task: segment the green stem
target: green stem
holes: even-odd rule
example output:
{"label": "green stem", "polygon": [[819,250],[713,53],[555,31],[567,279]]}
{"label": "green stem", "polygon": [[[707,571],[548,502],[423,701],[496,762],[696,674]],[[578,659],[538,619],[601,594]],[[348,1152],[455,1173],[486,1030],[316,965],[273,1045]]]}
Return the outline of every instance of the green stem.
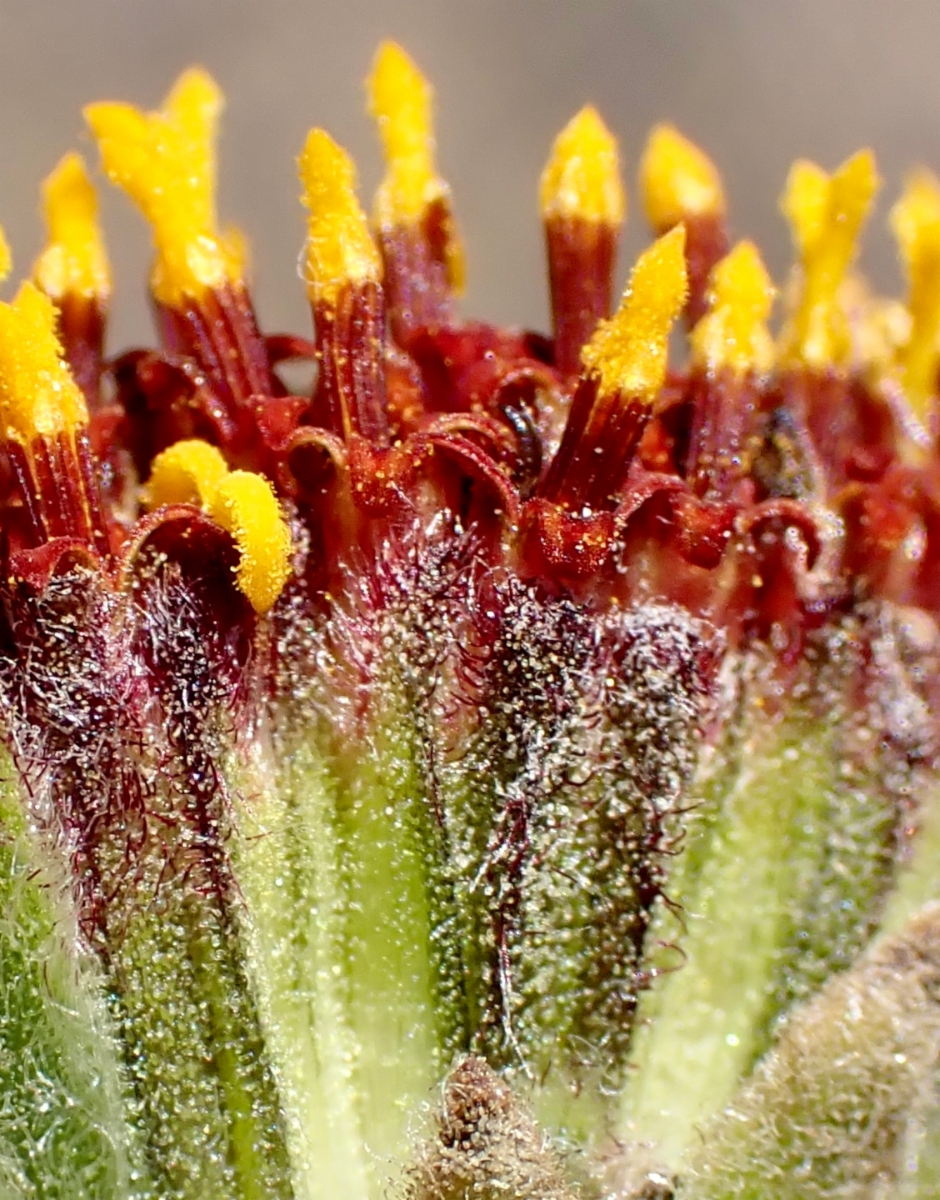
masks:
{"label": "green stem", "polygon": [[935,1200],[940,1193],[940,1089],[935,1082],[929,1092],[930,1100],[925,1111],[913,1113],[909,1126],[907,1142],[904,1148],[903,1157],[905,1168],[902,1179],[896,1193],[897,1200]]}
{"label": "green stem", "polygon": [[366,1200],[374,1186],[360,1118],[354,1069],[356,1043],[347,1018],[347,984],[342,951],[342,914],[345,907],[334,824],[335,784],[312,737],[283,750],[280,769],[276,771],[266,739],[259,736],[238,768],[241,808],[233,850],[236,873],[251,916],[248,944],[251,972],[256,983],[266,1042],[278,1076],[298,1200]]}
{"label": "green stem", "polygon": [[727,1110],[701,1126],[680,1172],[679,1200],[824,1200],[833,1196],[935,1197],[935,1162],[930,1162],[929,1146],[911,1140],[912,1127],[930,1136],[936,1130],[935,1075],[940,1032],[937,981],[940,964],[940,913],[934,905],[905,927],[901,934],[879,943],[850,970],[834,977],[810,1003],[797,1009],[781,1029],[772,1050],[734,1096]]}
{"label": "green stem", "polygon": [[917,911],[929,902],[940,898],[940,779],[932,772],[923,781],[919,796],[918,816],[919,826],[908,861],[903,864],[898,874],[897,883],[888,900],[881,925],[882,931],[888,934],[898,932]]}
{"label": "green stem", "polygon": [[345,970],[348,982],[349,1020],[357,1043],[356,1072],[364,1134],[381,1175],[386,1175],[410,1150],[411,1116],[428,1101],[443,1074],[448,1015],[442,1000],[441,974],[433,934],[435,926],[432,891],[439,852],[422,780],[414,762],[414,748],[407,719],[393,709],[375,723],[371,748],[353,763],[339,798],[336,821],[343,857]]}
{"label": "green stem", "polygon": [[137,865],[136,885],[121,897],[108,942],[112,1009],[124,1041],[128,1071],[136,1092],[140,1123],[147,1139],[153,1171],[159,1180],[161,1200],[285,1200],[293,1195],[278,1103],[244,962],[238,909],[172,866],[167,872],[162,854],[154,848]]}
{"label": "green stem", "polygon": [[441,855],[439,837],[417,765],[413,719],[389,703],[363,739],[358,757],[324,749],[322,732],[311,722],[297,730],[286,713],[278,713],[282,733],[275,751],[261,735],[238,768],[242,810],[234,853],[236,875],[251,915],[250,958],[268,1044],[281,1090],[297,1195],[312,1200],[379,1200],[413,1149],[414,1117],[433,1097],[453,1045],[449,1031],[460,1021],[445,983],[446,923],[438,920]]}
{"label": "green stem", "polygon": [[0,769],[0,1110],[0,1189],[4,1196],[40,1196],[47,1200],[143,1200],[154,1195],[143,1161],[142,1149],[126,1119],[126,1104],[118,1049],[111,1036],[97,973],[88,958],[67,949],[66,940],[75,915],[66,912],[67,891],[52,883],[36,840],[26,823],[11,763],[5,757]]}
{"label": "green stem", "polygon": [[698,1125],[726,1104],[738,1081],[767,1046],[777,1015],[856,953],[870,931],[889,841],[886,835],[892,812],[875,780],[845,782],[837,746],[838,716],[822,722],[798,711],[742,751],[738,768],[716,784],[690,835],[689,869],[680,869],[667,890],[683,906],[682,965],[662,976],[644,1000],[632,1057],[634,1071],[624,1102],[621,1136],[638,1145],[653,1145],[662,1165],[672,1166],[695,1138]]}

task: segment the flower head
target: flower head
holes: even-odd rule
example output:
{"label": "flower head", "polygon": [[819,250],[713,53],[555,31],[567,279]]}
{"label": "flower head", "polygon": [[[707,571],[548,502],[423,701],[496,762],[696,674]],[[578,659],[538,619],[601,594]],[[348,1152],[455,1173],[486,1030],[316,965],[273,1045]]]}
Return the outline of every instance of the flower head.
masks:
{"label": "flower head", "polygon": [[[156,113],[107,102],[85,110],[107,173],[151,224],[157,346],[105,356],[110,279],[90,178],[77,155],[64,158],[44,185],[49,243],[12,302],[0,305],[0,688],[5,759],[0,886],[12,918],[0,935],[0,973],[11,963],[0,1036],[36,1047],[11,1073],[0,1131],[4,1166],[23,1194],[149,1197],[379,1197],[390,1185],[417,1200],[481,1196],[875,1196],[888,1187],[932,1195],[940,964],[936,683],[940,578],[938,194],[933,177],[914,175],[891,215],[911,289],[906,305],[871,297],[854,270],[858,240],[878,182],[865,150],[833,172],[797,162],[783,194],[799,261],[775,330],[773,284],[752,242],[731,242],[728,204],[716,166],[669,125],[654,129],[640,165],[642,201],[655,234],[614,306],[614,260],[626,206],[616,142],[593,107],[576,114],[552,147],[539,189],[552,307],[551,336],[464,320],[457,305],[465,268],[449,189],[435,166],[431,88],[400,47],[380,47],[368,86],[387,166],[369,221],[349,155],[321,128],[310,131],[297,162],[308,225],[301,272],[311,306],[312,336],[264,334],[253,310],[242,239],[217,223],[214,142],[222,95],[204,71],[186,71]],[[278,371],[292,357],[316,364],[310,393],[293,395]]]}

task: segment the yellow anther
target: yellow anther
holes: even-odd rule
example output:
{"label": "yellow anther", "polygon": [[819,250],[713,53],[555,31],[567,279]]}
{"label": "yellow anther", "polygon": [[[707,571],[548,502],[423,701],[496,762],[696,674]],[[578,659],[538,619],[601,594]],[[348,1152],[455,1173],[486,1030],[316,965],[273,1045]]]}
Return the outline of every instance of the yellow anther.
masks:
{"label": "yellow anther", "polygon": [[149,508],[175,503],[196,503],[233,538],[240,557],[236,570],[236,583],[258,613],[264,613],[273,606],[290,574],[291,536],[271,486],[262,476],[242,470],[230,472],[222,455],[216,447],[197,439],[176,443],[155,458],[143,498]]}
{"label": "yellow anther", "polygon": [[798,304],[781,337],[783,361],[821,370],[846,366],[851,356],[851,333],[839,290],[856,255],[859,232],[870,210],[878,183],[873,154],[865,149],[846,161],[831,177],[811,162],[798,162],[791,168],[781,205],[791,227],[802,270],[802,287]]}
{"label": "yellow anther", "polygon": [[208,507],[220,484],[229,472],[226,461],[217,447],[199,439],[179,441],[159,454],[152,463],[150,476],[142,497],[145,507],[152,508],[170,504],[193,503]]}
{"label": "yellow anther", "polygon": [[3,282],[9,274],[12,268],[12,255],[3,229],[0,226],[0,282]]}
{"label": "yellow anther", "polygon": [[693,362],[709,371],[729,369],[738,376],[752,372],[762,375],[770,370],[774,356],[774,343],[766,324],[774,301],[775,290],[757,249],[750,241],[742,241],[712,269],[709,288],[709,310],[696,326],[691,336]]}
{"label": "yellow anther", "polygon": [[88,415],[83,396],[64,361],[62,349],[56,333],[56,311],[51,301],[30,282],[24,282],[11,304],[0,303],[0,437],[28,445],[37,437],[51,438],[61,434],[72,435],[77,428],[87,425]]}
{"label": "yellow anther", "polygon": [[670,125],[662,124],[655,127],[650,135],[640,163],[640,184],[647,218],[654,229],[662,231],[690,217],[708,215],[719,217],[724,214],[726,206],[722,181],[717,169],[707,155]]}
{"label": "yellow anther", "polygon": [[619,309],[612,318],[601,322],[582,352],[582,363],[586,372],[597,377],[601,395],[622,394],[652,403],[663,384],[666,372],[670,328],[686,301],[688,288],[685,258],[685,228],[678,225],[648,248],[637,260]]}
{"label": "yellow anther", "polygon": [[542,173],[540,185],[540,206],[543,219],[560,218],[577,218],[618,227],[624,219],[626,210],[625,192],[621,180],[617,143],[593,106],[586,106],[567,124],[555,140],[550,157]]}
{"label": "yellow anther", "polygon": [[449,188],[436,170],[432,110],[433,90],[415,64],[399,45],[387,40],[379,46],[367,86],[370,114],[376,119],[384,151],[386,174],[376,194],[375,217],[378,228],[388,230],[419,223],[435,202],[444,201],[448,209],[447,269],[450,285],[458,291],[463,287],[465,270],[462,246],[449,214]]}
{"label": "yellow anther", "polygon": [[101,103],[89,106],[84,113],[98,141],[105,170],[112,182],[121,187],[136,203],[152,226],[158,256],[151,285],[158,300],[175,307],[188,298],[199,299],[208,290],[218,290],[239,277],[240,263],[234,259],[216,226],[215,199],[216,166],[215,151],[216,126],[223,104],[222,94],[207,72],[193,68],[181,75],[159,112],[145,113],[127,104]]}
{"label": "yellow anther", "polygon": [[258,613],[264,613],[274,605],[290,575],[291,536],[271,486],[262,476],[239,469],[226,476],[217,489],[208,510],[215,521],[231,534],[239,552],[239,561],[236,571],[236,583]]}
{"label": "yellow anther", "polygon": [[923,170],[910,176],[901,197],[891,211],[890,222],[897,240],[909,287],[910,336],[900,355],[903,386],[908,399],[917,416],[925,423],[936,403],[940,357],[940,181],[930,172]]}
{"label": "yellow anther", "polygon": [[110,296],[111,278],[109,265],[97,219],[97,198],[81,156],[71,153],[63,157],[43,183],[43,208],[49,236],[48,245],[34,265],[33,276],[38,286],[55,301],[67,295],[78,295],[105,304]]}
{"label": "yellow anther", "polygon": [[379,281],[381,274],[380,259],[355,193],[356,173],[351,157],[321,129],[312,129],[298,162],[305,203],[310,210],[305,261],[305,275],[308,293],[314,303],[335,307],[341,290],[345,285]]}

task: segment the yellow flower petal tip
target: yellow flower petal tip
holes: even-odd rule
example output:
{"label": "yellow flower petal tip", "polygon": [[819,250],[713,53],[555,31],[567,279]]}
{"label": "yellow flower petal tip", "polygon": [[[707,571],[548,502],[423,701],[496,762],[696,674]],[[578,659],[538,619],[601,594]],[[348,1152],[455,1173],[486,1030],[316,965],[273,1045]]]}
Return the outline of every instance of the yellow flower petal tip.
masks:
{"label": "yellow flower petal tip", "polygon": [[236,576],[236,584],[258,613],[264,613],[273,606],[290,575],[291,535],[269,482],[258,474],[240,470],[231,472],[217,447],[196,438],[176,443],[155,458],[144,494],[144,502],[150,508],[176,503],[197,503],[222,528],[232,536],[239,554]]}
{"label": "yellow flower petal tip", "polygon": [[862,150],[843,163],[831,177],[814,163],[799,161],[792,166],[780,206],[790,225],[802,272],[802,290],[795,310],[781,338],[783,360],[821,370],[845,367],[851,354],[850,329],[839,293],[856,254],[860,232],[869,213],[879,184],[874,157],[870,150]]}
{"label": "yellow flower petal tip", "polygon": [[908,285],[909,336],[899,355],[905,393],[912,408],[920,420],[926,423],[936,405],[938,367],[940,363],[940,180],[928,170],[920,170],[909,176],[902,194],[890,213],[890,223],[897,241]]}
{"label": "yellow flower petal tip", "polygon": [[196,67],[184,73],[171,90],[161,110],[147,114],[127,104],[101,103],[86,107],[85,116],[97,140],[106,174],[137,204],[152,227],[157,250],[157,262],[152,283],[157,300],[176,307],[188,297],[198,299],[207,290],[218,290],[237,277],[240,263],[232,258],[216,227],[215,200],[216,169],[215,150],[216,128],[224,102],[219,88],[206,72]]}
{"label": "yellow flower petal tip", "polygon": [[661,123],[651,132],[640,163],[640,187],[647,218],[654,230],[663,231],[683,220],[698,216],[723,216],[726,208],[725,194],[719,172],[709,157],[670,125]]}
{"label": "yellow flower petal tip", "polygon": [[89,422],[84,399],[65,362],[56,331],[57,315],[51,300],[30,282],[24,282],[11,304],[0,303],[0,427],[4,439],[28,445],[37,438],[51,438],[64,434],[70,436]]}
{"label": "yellow flower petal tip", "polygon": [[33,276],[38,286],[54,300],[59,301],[68,295],[77,295],[106,304],[111,292],[111,273],[97,217],[98,207],[97,198],[81,155],[70,153],[63,157],[42,184],[43,209],[48,232],[48,244],[34,265]]}
{"label": "yellow flower petal tip", "polygon": [[696,326],[691,335],[693,362],[710,371],[728,369],[738,376],[749,373],[766,374],[774,363],[774,343],[767,326],[775,295],[775,290],[757,249],[752,242],[742,241],[717,264],[712,272],[708,296],[709,310]]}
{"label": "yellow flower petal tip", "polygon": [[638,258],[617,313],[610,320],[602,321],[582,352],[582,363],[586,372],[598,378],[600,395],[620,394],[652,403],[663,384],[666,372],[670,330],[688,295],[684,226],[679,224],[659,239]]}
{"label": "yellow flower petal tip", "polygon": [[594,107],[586,105],[564,128],[555,140],[550,157],[541,177],[540,190],[540,206],[543,219],[573,218],[616,226],[621,225],[626,213],[626,197],[621,178],[617,143]]}
{"label": "yellow flower petal tip", "polygon": [[12,255],[4,230],[0,226],[0,284],[6,279],[12,270]]}
{"label": "yellow flower petal tip", "polygon": [[315,303],[335,308],[340,292],[346,285],[380,281],[381,269],[379,255],[356,195],[356,172],[351,157],[322,129],[312,129],[297,164],[304,191],[303,199],[310,212],[305,259],[305,276],[309,297]]}

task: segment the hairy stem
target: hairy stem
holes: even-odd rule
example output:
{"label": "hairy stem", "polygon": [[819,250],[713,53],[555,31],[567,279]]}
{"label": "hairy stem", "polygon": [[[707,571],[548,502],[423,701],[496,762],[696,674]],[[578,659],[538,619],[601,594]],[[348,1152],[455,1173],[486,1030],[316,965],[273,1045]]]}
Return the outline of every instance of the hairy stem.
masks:
{"label": "hairy stem", "polygon": [[34,834],[28,827],[10,760],[4,756],[0,769],[0,1090],[0,1178],[3,1196],[41,1196],[49,1200],[144,1200],[155,1195],[144,1164],[141,1144],[127,1118],[127,1097],[121,1070],[119,1046],[113,1040],[101,991],[101,980],[88,955],[78,952],[67,890],[54,882]]}

